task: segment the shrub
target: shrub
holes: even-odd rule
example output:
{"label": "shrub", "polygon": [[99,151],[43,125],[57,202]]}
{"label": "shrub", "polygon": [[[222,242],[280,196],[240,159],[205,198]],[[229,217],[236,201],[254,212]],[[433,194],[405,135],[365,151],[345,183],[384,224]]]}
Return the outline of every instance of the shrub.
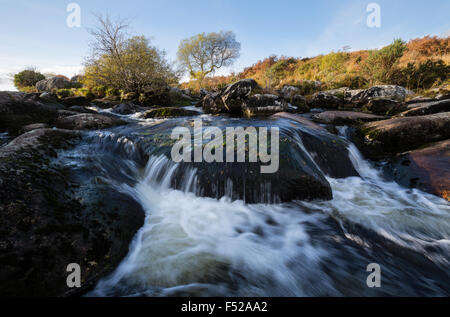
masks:
{"label": "shrub", "polygon": [[38,82],[45,79],[44,75],[32,69],[26,69],[14,75],[14,85],[20,90],[24,88],[25,87],[34,87],[36,84]]}
{"label": "shrub", "polygon": [[120,96],[120,90],[115,88],[109,88],[107,89],[106,89],[105,93],[106,97]]}
{"label": "shrub", "polygon": [[362,75],[370,81],[370,84],[385,83],[390,83],[393,77],[397,70],[397,65],[400,59],[403,55],[406,49],[406,44],[401,39],[397,39],[390,45],[383,48],[379,50],[370,51],[368,57],[362,67]]}
{"label": "shrub", "polygon": [[105,96],[106,89],[105,86],[96,86],[92,88],[91,91],[94,95],[100,98],[106,97]]}
{"label": "shrub", "polygon": [[35,86],[24,86],[26,87],[22,87],[19,89],[21,92],[30,93],[36,93],[38,92]]}
{"label": "shrub", "polygon": [[428,89],[434,86],[438,86],[447,80],[450,72],[450,66],[446,65],[442,60],[432,60],[430,59],[426,61],[417,65],[410,63],[406,67],[402,69],[397,72],[394,81],[396,84],[404,86],[410,89]]}
{"label": "shrub", "polygon": [[60,98],[62,98],[71,97],[75,95],[73,91],[70,89],[59,89],[57,90],[56,91],[56,95]]}

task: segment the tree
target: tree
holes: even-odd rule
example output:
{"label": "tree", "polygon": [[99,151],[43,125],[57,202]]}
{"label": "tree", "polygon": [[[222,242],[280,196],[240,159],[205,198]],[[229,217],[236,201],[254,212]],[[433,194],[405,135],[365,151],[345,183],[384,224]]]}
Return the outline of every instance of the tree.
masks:
{"label": "tree", "polygon": [[99,25],[97,28],[89,31],[94,38],[91,44],[92,51],[91,56],[85,61],[85,74],[82,82],[88,87],[103,86],[111,89],[122,90],[126,92],[143,93],[159,93],[166,89],[168,84],[177,81],[177,77],[166,60],[165,53],[150,45],[150,41],[144,36],[136,36],[128,37],[125,32],[128,27],[128,22],[125,20],[111,21],[109,17],[104,18],[100,16],[98,17]]}
{"label": "tree", "polygon": [[196,79],[201,87],[205,77],[221,68],[232,65],[240,55],[240,43],[236,41],[236,37],[234,33],[230,31],[222,31],[218,33],[202,33],[184,40],[180,43],[177,56],[180,63],[184,70],[187,70],[192,78]]}
{"label": "tree", "polygon": [[396,39],[393,43],[379,50],[370,51],[368,57],[366,61],[362,66],[362,71],[363,75],[369,78],[370,84],[381,83],[390,83],[390,82],[397,71],[397,64],[407,48],[405,43],[400,39]]}
{"label": "tree", "polygon": [[44,75],[38,72],[37,72],[35,68],[30,68],[22,71],[14,75],[14,85],[20,90],[26,87],[33,87],[37,84],[36,83],[46,78],[45,77]]}

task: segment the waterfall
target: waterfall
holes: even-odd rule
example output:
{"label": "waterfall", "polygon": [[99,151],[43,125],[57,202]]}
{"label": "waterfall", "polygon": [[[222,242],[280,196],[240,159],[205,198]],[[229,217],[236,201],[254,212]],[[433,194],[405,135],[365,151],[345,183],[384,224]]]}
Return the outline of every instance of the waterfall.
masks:
{"label": "waterfall", "polygon": [[[198,191],[197,169],[173,163],[163,155],[151,155],[144,166],[130,162],[140,152],[137,141],[121,139],[114,136],[114,148],[128,149],[121,163],[126,162],[128,178],[134,178],[134,182],[112,182],[120,191],[128,194],[142,205],[146,213],[145,224],[135,236],[128,255],[111,275],[101,280],[89,296],[349,296],[399,295],[406,296],[431,295],[448,295],[450,291],[448,284],[450,263],[450,205],[444,200],[416,189],[408,189],[384,179],[379,171],[363,157],[352,143],[347,142],[348,156],[360,177],[334,178],[326,176],[333,192],[333,200],[297,201],[273,204],[246,204],[240,200],[231,201],[233,183],[228,182],[225,196],[220,199],[202,197]],[[366,266],[370,263],[379,263],[383,271],[383,289],[371,289],[366,286]],[[314,158],[303,145],[300,137],[295,140],[314,163]]]}

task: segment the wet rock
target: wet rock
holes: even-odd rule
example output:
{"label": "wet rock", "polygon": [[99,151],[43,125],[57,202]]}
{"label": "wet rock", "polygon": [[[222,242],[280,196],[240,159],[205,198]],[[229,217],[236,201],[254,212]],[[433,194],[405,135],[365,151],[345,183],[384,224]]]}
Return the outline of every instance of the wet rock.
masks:
{"label": "wet rock", "polygon": [[393,175],[396,180],[402,185],[414,188],[418,188],[422,190],[439,196],[450,201],[450,140],[446,140],[431,145],[425,148],[412,151],[401,155],[391,160],[391,164],[387,166],[388,172]]}
{"label": "wet rock", "polygon": [[[267,122],[243,119],[238,125],[243,127],[250,126],[256,128],[260,125],[280,128],[279,168],[272,173],[261,173],[261,166],[269,164],[258,162],[251,162],[247,159],[243,162],[229,162],[224,158],[223,162],[180,162],[173,172],[170,182],[170,187],[182,190],[192,191],[197,195],[203,197],[221,198],[225,195],[233,200],[243,200],[247,203],[270,203],[297,200],[331,199],[332,195],[331,188],[324,174],[334,177],[346,177],[358,175],[350,161],[345,141],[327,132],[321,127],[314,129],[292,120],[287,120],[278,116]],[[163,155],[170,158],[173,142],[169,137],[173,127],[183,125],[190,129],[192,121],[188,122],[174,121],[166,121],[158,125],[148,127],[145,131],[146,138],[144,144],[153,155]],[[172,170],[173,164],[169,159],[166,167],[158,167],[159,175],[154,175],[158,180],[166,171]],[[230,126],[228,121],[219,120],[213,123],[223,131]],[[224,156],[228,145],[225,141],[222,146]],[[249,133],[257,137],[258,130]],[[196,169],[195,178],[189,172]],[[234,148],[235,156],[238,149],[237,144]],[[248,149],[246,145],[242,150],[248,153]],[[311,127],[316,127],[316,123],[310,122]]]}
{"label": "wet rock", "polygon": [[72,96],[74,97],[69,97],[61,98],[60,101],[63,104],[70,107],[71,106],[81,106],[85,107],[90,106],[90,102],[89,101],[86,97],[82,96]]}
{"label": "wet rock", "polygon": [[138,111],[140,111],[143,109],[142,108],[130,102],[124,102],[126,103],[121,103],[113,107],[112,112],[123,115],[127,115],[132,114]]}
{"label": "wet rock", "polygon": [[43,129],[48,128],[50,127],[46,124],[42,123],[37,123],[33,124],[27,125],[23,127],[22,128],[20,133],[22,134],[31,131],[39,129]]}
{"label": "wet rock", "polygon": [[39,97],[32,95],[19,92],[0,92],[0,126],[3,131],[7,131],[13,135],[17,135],[17,134],[23,126],[34,123],[41,123],[52,124],[58,115],[57,110],[62,108],[62,106],[57,104],[44,103],[39,101]]}
{"label": "wet rock", "polygon": [[217,114],[222,113],[227,111],[222,101],[221,96],[219,92],[209,94],[204,97],[202,101],[202,107],[205,113],[212,114]]}
{"label": "wet rock", "polygon": [[221,94],[221,98],[224,105],[227,110],[232,113],[242,113],[243,109],[243,103],[245,99],[249,97],[253,89],[254,89],[258,86],[255,80],[251,79],[244,79],[228,86]]}
{"label": "wet rock", "polygon": [[320,92],[313,94],[311,98],[308,102],[308,106],[312,108],[334,108],[336,109],[342,107],[344,104],[343,92],[341,96],[335,89],[334,91],[326,91]]}
{"label": "wet rock", "polygon": [[400,113],[399,116],[414,116],[425,115],[443,112],[449,112],[450,110],[450,99],[445,100],[437,101],[430,102],[410,104],[407,111]]}
{"label": "wet rock", "polygon": [[171,107],[168,107],[164,108],[158,108],[149,110],[142,114],[142,117],[146,119],[153,118],[167,118],[171,117],[192,116],[200,114],[196,111],[183,109],[184,108]]}
{"label": "wet rock", "polygon": [[45,92],[41,94],[39,96],[43,101],[50,102],[54,102],[54,103],[58,102],[58,98],[57,95],[49,92]]}
{"label": "wet rock", "polygon": [[373,98],[369,100],[367,104],[363,109],[371,112],[375,114],[385,115],[386,114],[392,115],[400,112],[406,110],[406,106],[404,104],[394,100],[385,98],[381,98],[377,97],[378,98]]}
{"label": "wet rock", "polygon": [[82,106],[75,105],[68,108],[68,111],[72,112],[76,112],[73,114],[80,113],[97,113],[97,111],[90,109],[87,108]]}
{"label": "wet rock", "polygon": [[184,91],[179,88],[175,87],[171,87],[169,91],[169,95],[171,100],[171,105],[174,106],[187,106],[191,105],[194,100],[191,96],[185,94],[182,92]]}
{"label": "wet rock", "polygon": [[[74,292],[81,295],[116,267],[127,253],[129,243],[136,232],[143,224],[144,214],[141,207],[132,199],[109,188],[90,185],[90,195],[80,189],[91,182],[85,180],[81,181],[75,177],[70,167],[58,163],[59,151],[72,148],[80,139],[79,132],[55,129],[37,129],[22,135],[0,149],[0,214],[0,240],[3,247],[0,253],[0,296],[60,296],[69,295]],[[81,266],[82,289],[69,289],[66,283],[67,273],[66,268],[69,263],[77,263]]]}
{"label": "wet rock", "polygon": [[368,122],[372,121],[383,120],[387,117],[377,115],[360,112],[350,111],[326,111],[312,116],[313,121],[326,124],[343,125],[347,125],[358,124],[364,122]]}
{"label": "wet rock", "polygon": [[112,108],[117,105],[120,104],[120,100],[119,102],[116,98],[104,97],[106,98],[99,99],[95,99],[91,101],[94,105],[102,109],[108,109]]}
{"label": "wet rock", "polygon": [[287,119],[292,120],[311,129],[320,131],[324,132],[328,131],[323,127],[317,124],[310,120],[299,115],[286,112],[281,112],[273,115],[272,118],[283,118]]}
{"label": "wet rock", "polygon": [[282,112],[288,110],[288,105],[286,101],[279,97],[275,95],[269,94],[256,94],[246,99],[243,106],[244,115],[248,117],[259,116],[265,116],[274,114],[278,112]]}
{"label": "wet rock", "polygon": [[414,149],[428,143],[442,140],[450,138],[450,112],[441,113],[423,116],[400,117],[364,124],[361,128],[359,135],[363,138],[362,149],[365,154],[371,157],[382,157],[387,154],[393,154]]}
{"label": "wet rock", "polygon": [[292,106],[295,107],[296,112],[309,112],[310,110],[310,109],[307,103],[306,98],[300,95],[294,95],[289,101]]}
{"label": "wet rock", "polygon": [[77,130],[93,130],[110,128],[111,127],[125,124],[127,123],[119,119],[108,116],[97,114],[88,114],[84,113],[61,118],[56,121],[55,126],[62,129]]}

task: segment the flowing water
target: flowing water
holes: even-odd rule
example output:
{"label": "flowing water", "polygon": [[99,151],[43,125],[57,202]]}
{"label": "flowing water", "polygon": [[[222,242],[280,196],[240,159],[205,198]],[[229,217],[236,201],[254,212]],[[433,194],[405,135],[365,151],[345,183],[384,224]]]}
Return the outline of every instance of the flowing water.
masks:
{"label": "flowing water", "polygon": [[[363,158],[354,145],[348,142],[348,151],[350,159],[360,176],[337,179],[327,177],[333,192],[333,200],[271,204],[248,204],[228,198],[214,199],[196,195],[196,169],[186,169],[183,183],[176,191],[171,185],[179,167],[149,145],[144,151],[137,144],[145,144],[145,134],[130,133],[159,123],[148,119],[131,128],[88,133],[83,144],[63,156],[66,164],[79,165],[94,161],[105,179],[117,189],[131,196],[142,205],[146,213],[145,223],[135,236],[128,255],[111,275],[100,281],[89,296],[374,296],[399,295],[408,296],[425,295],[446,296],[450,295],[450,205],[444,200],[418,190],[405,188],[384,179],[382,174],[368,161]],[[381,268],[381,288],[369,288],[366,284],[368,273],[365,268],[371,263],[378,263]],[[211,118],[203,115],[204,120],[229,120]]]}

